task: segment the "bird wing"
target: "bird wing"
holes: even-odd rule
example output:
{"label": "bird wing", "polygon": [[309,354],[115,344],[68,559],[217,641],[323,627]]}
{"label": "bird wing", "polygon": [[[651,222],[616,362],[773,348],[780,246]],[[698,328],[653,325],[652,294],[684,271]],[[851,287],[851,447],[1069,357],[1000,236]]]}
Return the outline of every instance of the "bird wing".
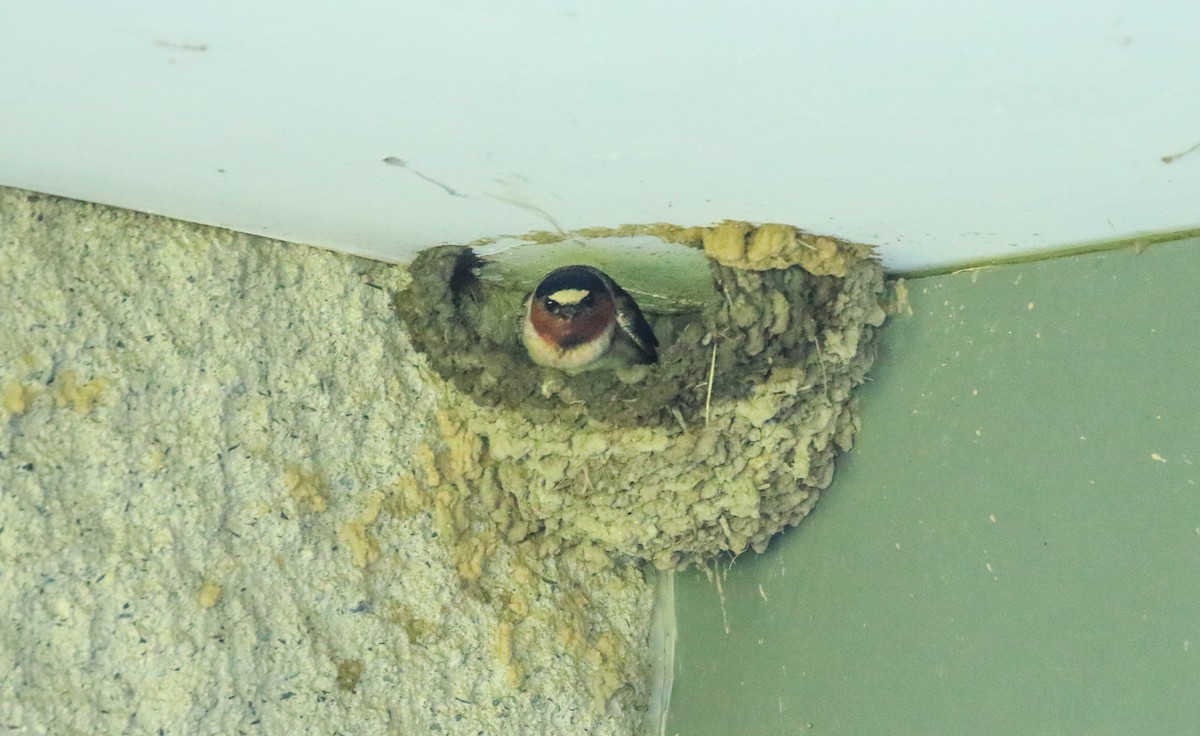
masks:
{"label": "bird wing", "polygon": [[635,344],[648,360],[652,362],[657,361],[657,351],[658,341],[651,327],[634,299],[618,285],[610,279],[605,279],[612,293],[616,309],[618,323],[622,330]]}

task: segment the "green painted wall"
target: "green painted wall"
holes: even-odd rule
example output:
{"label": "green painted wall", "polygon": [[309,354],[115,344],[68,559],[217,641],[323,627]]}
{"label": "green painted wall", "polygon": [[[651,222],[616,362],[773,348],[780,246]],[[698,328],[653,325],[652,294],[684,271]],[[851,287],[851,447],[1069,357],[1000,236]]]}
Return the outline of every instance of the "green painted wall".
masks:
{"label": "green painted wall", "polygon": [[719,566],[720,588],[695,569],[677,578],[679,642],[669,734],[713,734],[1057,734],[1200,734],[1200,325],[1200,239],[1180,243],[990,268],[908,281],[912,315],[896,317],[885,331],[873,382],[862,389],[863,431],[813,515],[758,558],[750,554]]}

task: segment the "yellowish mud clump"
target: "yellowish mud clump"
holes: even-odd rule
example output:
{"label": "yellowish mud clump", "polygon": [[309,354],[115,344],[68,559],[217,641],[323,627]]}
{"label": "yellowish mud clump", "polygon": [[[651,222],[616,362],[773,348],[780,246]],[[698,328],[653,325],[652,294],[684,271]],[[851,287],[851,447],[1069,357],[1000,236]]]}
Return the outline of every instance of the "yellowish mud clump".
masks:
{"label": "yellowish mud clump", "polygon": [[531,545],[546,554],[574,548],[600,560],[634,557],[667,568],[723,552],[762,551],[775,533],[802,520],[832,479],[836,454],[850,448],[857,423],[852,393],[874,360],[873,336],[883,322],[884,274],[869,248],[776,225],[756,227],[731,221],[714,228],[646,228],[659,237],[703,250],[708,259],[715,297],[701,309],[686,314],[646,314],[661,342],[659,364],[572,374],[533,365],[519,343],[523,293],[482,281],[475,275],[483,262],[467,247],[442,247],[425,252],[412,264],[412,286],[398,298],[398,310],[410,327],[413,342],[445,382],[439,417],[444,446],[433,453],[464,482],[437,484],[436,514],[461,542],[456,551],[460,572],[469,573],[501,543]]}
{"label": "yellowish mud clump", "polygon": [[[397,518],[429,513],[466,594],[499,610],[501,622],[496,630],[492,651],[506,687],[525,688],[528,674],[548,652],[573,664],[576,679],[588,692],[595,712],[643,707],[648,697],[643,629],[606,614],[603,601],[615,597],[628,598],[631,591],[642,591],[645,598],[637,610],[650,610],[649,591],[642,570],[635,566],[613,566],[611,556],[598,544],[563,545],[563,539],[545,533],[542,524],[522,513],[516,496],[504,489],[489,458],[485,437],[467,426],[460,416],[466,400],[443,383],[446,401],[437,413],[436,446],[424,444],[417,449],[414,473],[401,477],[384,502],[384,511]],[[393,610],[392,615],[416,644],[438,636],[437,624],[414,617],[408,610]]]}

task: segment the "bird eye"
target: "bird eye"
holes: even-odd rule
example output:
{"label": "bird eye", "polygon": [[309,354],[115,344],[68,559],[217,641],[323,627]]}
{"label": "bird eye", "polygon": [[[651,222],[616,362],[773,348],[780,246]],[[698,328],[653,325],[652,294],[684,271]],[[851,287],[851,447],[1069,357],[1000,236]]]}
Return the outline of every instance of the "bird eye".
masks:
{"label": "bird eye", "polygon": [[557,310],[558,306],[559,306],[557,302],[553,299],[547,298],[545,301],[545,306],[550,310]]}

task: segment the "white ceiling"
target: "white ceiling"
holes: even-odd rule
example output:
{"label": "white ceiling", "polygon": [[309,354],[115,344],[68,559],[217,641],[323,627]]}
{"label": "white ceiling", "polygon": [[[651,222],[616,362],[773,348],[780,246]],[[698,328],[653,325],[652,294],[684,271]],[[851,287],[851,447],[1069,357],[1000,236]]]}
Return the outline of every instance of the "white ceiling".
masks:
{"label": "white ceiling", "polygon": [[405,260],[423,246],[536,230],[665,221],[691,226],[729,218],[790,223],[809,230],[879,244],[889,266],[910,269],[1143,232],[1200,225],[1200,151],[1163,163],[1200,142],[1200,3],[1195,0],[951,0],[802,2],[608,0],[593,2],[422,0],[411,2],[87,2],[0,0],[0,183],[143,210],[393,260]]}

